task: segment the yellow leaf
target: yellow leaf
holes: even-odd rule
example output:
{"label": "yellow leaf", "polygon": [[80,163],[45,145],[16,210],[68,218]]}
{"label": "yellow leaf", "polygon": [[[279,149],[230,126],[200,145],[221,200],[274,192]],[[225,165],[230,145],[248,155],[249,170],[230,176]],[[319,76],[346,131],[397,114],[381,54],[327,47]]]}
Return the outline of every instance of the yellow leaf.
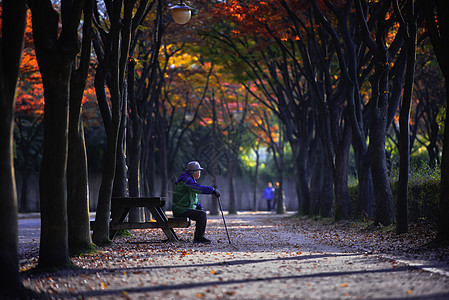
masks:
{"label": "yellow leaf", "polygon": [[348,284],[347,283],[343,283],[342,282],[341,287],[348,287]]}

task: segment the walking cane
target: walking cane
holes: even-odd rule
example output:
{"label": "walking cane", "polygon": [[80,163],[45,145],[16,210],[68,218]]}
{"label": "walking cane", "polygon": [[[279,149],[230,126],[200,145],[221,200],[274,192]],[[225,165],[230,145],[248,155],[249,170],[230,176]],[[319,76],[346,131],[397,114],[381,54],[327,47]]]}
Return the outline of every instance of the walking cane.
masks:
{"label": "walking cane", "polygon": [[220,200],[220,197],[217,197],[217,200],[219,204],[220,209],[222,216],[222,217],[226,231],[227,237],[230,245],[231,243],[231,242],[228,232],[224,216],[223,211]]}

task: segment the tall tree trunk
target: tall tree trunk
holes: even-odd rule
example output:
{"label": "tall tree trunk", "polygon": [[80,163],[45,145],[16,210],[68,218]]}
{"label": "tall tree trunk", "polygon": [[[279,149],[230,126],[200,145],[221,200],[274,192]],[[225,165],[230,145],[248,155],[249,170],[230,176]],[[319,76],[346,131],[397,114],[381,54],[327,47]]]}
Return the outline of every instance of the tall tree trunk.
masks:
{"label": "tall tree trunk", "polygon": [[[212,141],[211,139],[212,147],[212,167],[211,174],[214,188],[217,188],[217,152],[217,126],[216,105],[214,95],[214,91],[212,88],[211,106],[212,104]],[[213,215],[219,215],[218,208],[218,202],[217,198],[213,195],[211,199],[211,203],[210,214]]]}
{"label": "tall tree trunk", "polygon": [[67,192],[68,236],[68,240],[70,252],[75,253],[82,251],[89,250],[93,247],[90,234],[89,209],[89,192],[88,185],[87,158],[85,145],[83,124],[81,112],[81,103],[82,97],[78,103],[71,102],[69,132],[69,144],[67,174]]}
{"label": "tall tree trunk", "polygon": [[[127,167],[124,148],[125,144],[125,132],[127,120],[126,115],[127,106],[126,99],[121,99],[120,101],[121,109],[120,124],[118,132],[117,142],[116,159],[116,168],[114,180],[112,197],[124,197],[130,194],[128,192],[127,175]],[[122,96],[122,92],[120,92],[120,96]]]}
{"label": "tall tree trunk", "polygon": [[21,173],[22,184],[20,190],[20,200],[19,211],[22,212],[29,212],[28,201],[29,203],[28,194],[28,185],[30,176],[32,171],[31,170],[26,164],[23,169]]}
{"label": "tall tree trunk", "polygon": [[63,1],[61,10],[62,18],[62,30],[59,26],[59,14],[54,10],[51,1],[30,1],[28,4],[32,12],[33,34],[37,59],[43,82],[45,103],[44,114],[44,133],[43,154],[39,180],[41,215],[41,232],[39,262],[39,268],[64,268],[72,265],[69,258],[68,245],[67,205],[66,190],[66,174],[68,143],[68,119],[70,80],[72,63],[79,50],[77,32],[83,6],[83,1]]}
{"label": "tall tree trunk", "polygon": [[256,163],[254,175],[253,186],[253,210],[254,212],[258,211],[257,203],[258,193],[258,181],[259,165],[260,159],[259,148],[259,144],[256,145],[258,146],[254,149],[253,149],[256,155]]}
{"label": "tall tree trunk", "polygon": [[67,202],[65,186],[68,140],[67,134],[68,124],[68,97],[69,87],[68,82],[70,75],[70,67],[66,67],[59,78],[56,72],[53,77],[44,81],[45,108],[44,111],[44,145],[39,184],[40,190],[41,224],[41,232],[39,262],[39,266],[44,268],[49,267],[63,268],[69,265],[68,247]]}
{"label": "tall tree trunk", "polygon": [[370,135],[369,153],[375,198],[375,223],[385,226],[391,225],[393,221],[393,199],[391,189],[388,178],[388,174],[386,165],[385,142],[387,118],[387,93],[388,89],[387,85],[387,71],[383,69],[383,66],[376,68],[375,73],[372,79],[372,85],[373,93],[370,105]]}
{"label": "tall tree trunk", "polygon": [[111,29],[110,33],[111,43],[111,84],[110,88],[112,109],[111,108],[112,118],[111,123],[107,131],[108,141],[105,156],[105,164],[100,188],[94,228],[92,238],[94,243],[100,246],[110,243],[109,232],[111,201],[116,168],[118,138],[121,121],[122,105],[121,103],[122,99],[120,91],[119,72],[120,38],[121,24],[120,17],[123,1],[115,1],[113,4],[113,10],[111,18]]}
{"label": "tall tree trunk", "polygon": [[358,191],[357,212],[360,216],[370,218],[374,216],[374,190],[371,172],[370,162],[367,151],[365,154],[361,151],[355,151],[357,172],[358,178]]}
{"label": "tall tree trunk", "polygon": [[324,175],[322,187],[319,200],[320,204],[320,215],[323,217],[330,217],[332,214],[334,199],[334,194],[333,185],[334,187],[333,179],[332,164],[329,159],[329,156],[324,153],[324,160],[323,171]]}
{"label": "tall tree trunk", "polygon": [[141,152],[143,132],[143,122],[138,113],[134,89],[134,73],[135,61],[133,60],[129,63],[128,80],[128,97],[130,114],[129,115],[130,120],[127,126],[131,128],[127,133],[127,156],[129,163],[128,177],[129,193],[130,197],[139,197],[141,193],[141,178],[140,174]]}
{"label": "tall tree trunk", "polygon": [[4,0],[2,4],[2,22],[0,46],[0,155],[0,192],[2,196],[0,200],[0,226],[5,229],[0,238],[0,295],[13,299],[23,299],[30,298],[22,284],[19,272],[18,245],[17,200],[13,161],[13,128],[15,96],[25,28],[26,4],[24,0]]}
{"label": "tall tree trunk", "polygon": [[[445,246],[449,244],[449,178],[449,109],[446,109],[445,124],[444,136],[443,141],[443,150],[441,168],[440,196],[440,200],[438,220],[438,230],[437,241]],[[449,103],[449,77],[445,75],[446,93],[447,103]]]}
{"label": "tall tree trunk", "polygon": [[320,201],[319,201],[322,189],[324,174],[325,170],[324,166],[324,162],[326,158],[324,152],[323,146],[320,138],[316,136],[314,141],[315,147],[312,148],[313,155],[311,158],[313,161],[313,165],[312,172],[310,180],[310,195],[311,199],[310,208],[310,214],[317,217],[320,213]]}
{"label": "tall tree trunk", "polygon": [[81,59],[80,64],[78,69],[73,71],[71,79],[70,92],[69,129],[69,142],[67,173],[67,197],[68,235],[69,253],[78,253],[92,250],[93,246],[90,233],[89,204],[89,196],[88,177],[86,148],[84,136],[84,126],[82,114],[82,102],[88,74],[91,51],[92,29],[92,0],[86,0],[84,10],[83,35]]}
{"label": "tall tree trunk", "polygon": [[[444,244],[449,244],[449,163],[449,109],[447,109],[449,102],[449,58],[447,54],[449,50],[448,39],[449,41],[449,24],[447,21],[447,12],[449,9],[449,1],[438,1],[420,1],[422,9],[423,7],[427,27],[438,62],[445,79],[446,93],[446,111],[442,154],[441,171],[440,194],[440,201],[438,221],[438,231],[437,242]],[[434,4],[436,4],[437,19],[435,18],[434,11]]]}
{"label": "tall tree trunk", "polygon": [[276,186],[275,195],[275,199],[274,199],[276,207],[276,213],[279,214],[284,214],[286,211],[285,198],[284,187],[283,176],[283,172],[281,169],[278,175],[279,177],[279,181],[275,185],[279,184],[280,185]]}
{"label": "tall tree trunk", "polygon": [[127,125],[127,88],[126,77],[129,59],[129,55],[131,36],[133,6],[136,1],[132,0],[123,0],[123,19],[120,20],[120,36],[118,49],[118,87],[120,94],[121,120],[118,134],[117,149],[116,174],[114,180],[113,197],[123,197],[129,195],[127,177],[128,179],[128,169],[125,156],[125,133]]}
{"label": "tall tree trunk", "polygon": [[306,173],[307,158],[308,146],[304,143],[300,143],[298,147],[299,147],[298,154],[296,157],[296,166],[297,172],[296,174],[298,182],[299,200],[299,213],[301,214],[308,215],[310,208],[310,192],[307,178],[306,177],[307,171]]}
{"label": "tall tree trunk", "polygon": [[414,13],[414,5],[413,1],[408,1],[407,3],[405,16],[407,20],[408,32],[409,36],[406,37],[407,61],[405,80],[405,84],[404,88],[399,120],[400,130],[400,136],[399,147],[400,159],[399,182],[397,204],[397,223],[396,232],[399,234],[408,232],[408,189],[410,162],[410,130],[409,125],[411,104],[413,89],[415,67],[416,55],[416,23]]}
{"label": "tall tree trunk", "polygon": [[352,139],[352,134],[350,126],[345,125],[343,135],[338,145],[335,150],[335,171],[334,182],[335,204],[335,220],[347,219],[350,215],[349,197],[348,182],[348,170],[349,152]]}
{"label": "tall tree trunk", "polygon": [[228,190],[229,202],[228,213],[231,214],[236,214],[237,212],[236,206],[235,191],[235,182],[234,173],[236,162],[234,159],[234,154],[230,154],[232,155],[231,161],[228,164]]}
{"label": "tall tree trunk", "polygon": [[165,197],[167,196],[167,192],[168,172],[168,163],[167,159],[169,154],[168,152],[167,145],[167,139],[166,132],[164,126],[164,121],[162,117],[163,116],[159,116],[159,121],[160,143],[160,161],[161,183],[161,192],[160,196]]}

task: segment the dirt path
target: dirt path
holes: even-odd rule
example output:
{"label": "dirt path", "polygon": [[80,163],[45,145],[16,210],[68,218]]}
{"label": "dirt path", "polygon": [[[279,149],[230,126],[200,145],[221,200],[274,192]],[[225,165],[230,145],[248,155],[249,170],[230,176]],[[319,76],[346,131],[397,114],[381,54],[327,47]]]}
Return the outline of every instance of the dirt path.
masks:
{"label": "dirt path", "polygon": [[[208,223],[207,236],[213,240],[211,245],[202,245],[191,242],[194,227],[176,231],[183,241],[178,243],[162,243],[164,236],[160,230],[135,230],[133,236],[117,238],[113,246],[102,248],[99,253],[72,259],[82,270],[39,275],[25,275],[24,281],[26,286],[55,298],[74,299],[287,299],[398,299],[406,298],[421,299],[449,299],[449,276],[426,271],[392,259],[387,259],[375,254],[354,251],[354,244],[351,248],[325,245],[316,238],[322,234],[314,230],[313,234],[293,224],[288,215],[243,213],[236,216],[225,216],[232,242],[230,246],[220,216],[210,217]],[[32,249],[28,249],[20,257],[24,269],[36,262]]]}

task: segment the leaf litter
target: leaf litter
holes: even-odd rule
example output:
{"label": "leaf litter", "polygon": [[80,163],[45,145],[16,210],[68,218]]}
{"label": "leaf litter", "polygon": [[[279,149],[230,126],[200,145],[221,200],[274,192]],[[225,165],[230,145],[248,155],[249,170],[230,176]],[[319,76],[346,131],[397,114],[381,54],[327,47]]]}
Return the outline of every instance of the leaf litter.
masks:
{"label": "leaf litter", "polygon": [[[397,236],[392,229],[380,229],[353,222],[341,222],[319,221],[302,218],[293,218],[292,214],[280,215],[265,213],[242,213],[226,217],[232,244],[229,245],[221,218],[213,216],[208,219],[207,236],[213,240],[211,244],[192,243],[194,225],[186,229],[174,229],[181,241],[176,243],[165,243],[165,236],[160,229],[132,230],[131,235],[116,238],[113,244],[101,248],[93,254],[85,254],[70,258],[81,270],[65,270],[48,274],[33,274],[25,271],[36,266],[38,259],[38,250],[36,246],[19,249],[20,266],[25,286],[51,298],[110,299],[162,299],[270,299],[303,298],[325,299],[330,297],[339,298],[397,297],[449,293],[449,277],[410,271],[401,261],[393,259],[381,259],[378,254],[412,255],[410,259],[426,257],[433,260],[446,259],[447,249],[425,248],[435,235],[434,228],[422,226],[411,226],[409,234]],[[403,279],[399,285],[397,273]],[[385,270],[396,270],[385,274]]]}

